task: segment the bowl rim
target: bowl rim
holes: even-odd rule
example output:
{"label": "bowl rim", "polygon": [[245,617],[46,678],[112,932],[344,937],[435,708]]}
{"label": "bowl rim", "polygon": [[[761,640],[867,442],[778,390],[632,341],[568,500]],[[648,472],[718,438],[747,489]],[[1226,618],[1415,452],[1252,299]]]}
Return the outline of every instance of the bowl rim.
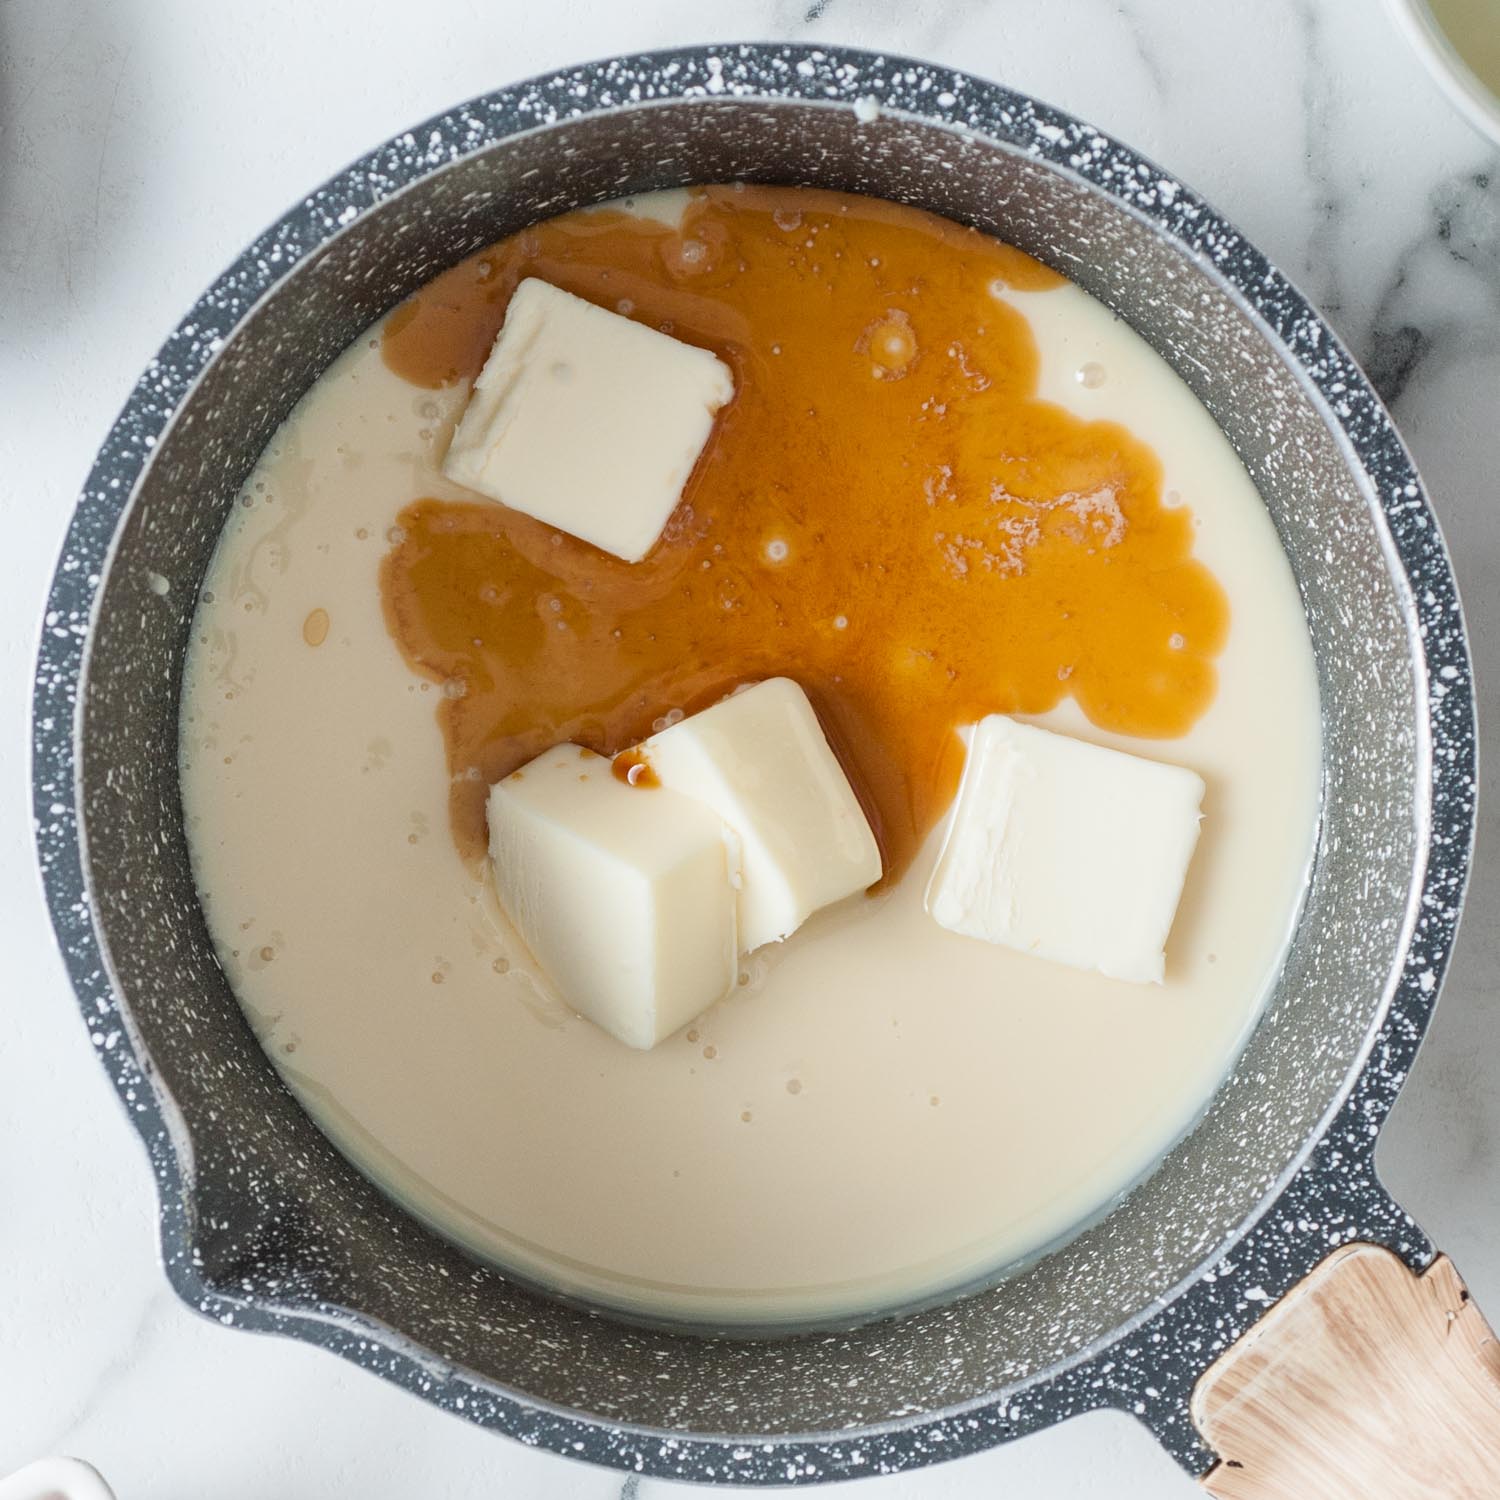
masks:
{"label": "bowl rim", "polygon": [[1500,97],[1479,78],[1433,13],[1428,0],[1386,0],[1388,10],[1400,33],[1450,102],[1480,134],[1500,147]]}
{"label": "bowl rim", "polygon": [[[287,1334],[331,1349],[449,1410],[556,1452],[645,1474],[712,1482],[787,1484],[899,1471],[976,1450],[1101,1405],[1134,1411],[1194,1473],[1209,1461],[1187,1418],[1186,1387],[1163,1364],[1173,1350],[1224,1348],[1330,1247],[1321,1239],[1290,1255],[1285,1235],[1267,1223],[1272,1207],[1299,1199],[1312,1211],[1338,1202],[1346,1238],[1376,1238],[1420,1262],[1433,1251],[1373,1176],[1374,1129],[1392,1104],[1436,999],[1458,921],[1474,832],[1475,711],[1467,640],[1447,552],[1409,456],[1373,389],[1319,314],[1240,234],[1170,173],[1074,117],[995,83],[893,54],[794,43],[739,43],[661,51],[586,63],[481,95],[392,138],[316,189],[247,248],[194,306],[151,361],[106,439],[72,517],[44,618],[33,706],[33,787],[38,853],[49,910],[92,1041],[150,1154],[160,1199],[162,1252],[170,1282],[188,1304],[226,1324]],[[1404,964],[1323,1122],[1235,1230],[1167,1295],[1063,1363],[978,1402],[842,1434],[790,1434],[768,1439],[682,1435],[609,1423],[444,1368],[404,1335],[334,1306],[323,1315],[224,1296],[195,1267],[189,1208],[194,1166],[185,1127],[131,1025],[91,915],[77,748],[94,615],[115,538],[157,444],[226,340],[297,267],[362,215],[437,170],[539,128],[643,105],[669,106],[703,99],[878,109],[1032,156],[1108,197],[1210,273],[1243,307],[1316,400],[1378,506],[1377,526],[1405,605],[1418,692],[1427,691],[1418,799],[1429,818],[1403,937]],[[1350,1119],[1342,1166],[1317,1156]]]}

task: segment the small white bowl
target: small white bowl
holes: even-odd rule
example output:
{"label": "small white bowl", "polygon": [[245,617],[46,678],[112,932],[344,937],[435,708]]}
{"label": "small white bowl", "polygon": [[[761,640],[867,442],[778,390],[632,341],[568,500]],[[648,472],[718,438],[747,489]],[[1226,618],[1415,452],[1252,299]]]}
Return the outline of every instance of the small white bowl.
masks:
{"label": "small white bowl", "polygon": [[1388,0],[1388,7],[1401,32],[1451,101],[1481,133],[1500,146],[1500,97],[1478,77],[1463,57],[1433,14],[1427,0]]}
{"label": "small white bowl", "polygon": [[0,1500],[115,1500],[114,1493],[93,1467],[76,1459],[64,1458],[48,1458],[33,1463],[7,1477],[0,1477]]}

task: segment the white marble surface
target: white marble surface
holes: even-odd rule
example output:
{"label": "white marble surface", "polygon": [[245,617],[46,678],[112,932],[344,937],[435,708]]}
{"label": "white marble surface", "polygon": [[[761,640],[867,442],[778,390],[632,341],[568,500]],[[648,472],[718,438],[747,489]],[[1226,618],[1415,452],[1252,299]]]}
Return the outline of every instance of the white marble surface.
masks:
{"label": "white marble surface", "polygon": [[[210,1326],[174,1302],[156,1265],[151,1186],[144,1157],[92,1057],[50,940],[30,863],[25,728],[34,627],[71,503],[95,448],[145,360],[193,298],[249,238],[312,185],[385,136],[473,93],[582,57],[707,39],[808,37],[910,52],[997,78],[1078,113],[1160,160],[1226,213],[1314,298],[1383,386],[1430,486],[1464,586],[1482,682],[1483,731],[1495,743],[1500,652],[1500,471],[1492,452],[1500,422],[1500,155],[1453,115],[1372,0],[1269,0],[1238,6],[1157,0],[837,0],[636,0],[564,0],[540,7],[509,0],[238,0],[5,0],[0,15],[0,975],[0,1473],[48,1451],[94,1461],[126,1497],[407,1496],[664,1497],[667,1487],[577,1467],[464,1426],[321,1352]],[[1475,887],[1448,990],[1426,1049],[1381,1145],[1387,1178],[1494,1310],[1500,1310],[1500,1023],[1490,1010],[1500,944],[1500,845],[1493,803],[1484,811]],[[1100,1415],[916,1477],[866,1483],[868,1496],[1187,1497],[1194,1489],[1128,1418]]]}

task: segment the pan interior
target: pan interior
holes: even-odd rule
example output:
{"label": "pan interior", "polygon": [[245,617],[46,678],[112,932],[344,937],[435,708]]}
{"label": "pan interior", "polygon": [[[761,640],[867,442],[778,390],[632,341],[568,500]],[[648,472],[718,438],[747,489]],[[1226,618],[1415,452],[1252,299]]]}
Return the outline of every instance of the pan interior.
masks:
{"label": "pan interior", "polygon": [[[1305,382],[1219,280],[1107,194],[1022,152],[895,113],[862,123],[851,110],[807,103],[695,98],[629,112],[586,116],[501,142],[423,177],[332,236],[248,315],[180,408],[144,475],[101,588],[82,713],[82,793],[96,915],[132,1019],[191,1141],[194,1240],[207,1286],[275,1307],[333,1310],[390,1328],[435,1357],[527,1397],[613,1421],[684,1433],[766,1435],[863,1427],[955,1406],[1040,1375],[1130,1321],[1194,1270],[1256,1205],[1315,1128],[1360,1052],[1401,951],[1403,920],[1418,854],[1419,712],[1405,600],[1383,550],[1374,505]],[[332,1149],[275,1078],[214,961],[188,867],[173,757],[181,667],[196,592],[236,489],[296,399],[363,327],[440,270],[493,239],[568,208],[657,187],[737,179],[810,183],[906,201],[980,226],[1056,266],[1132,324],[1183,376],[1231,439],[1270,509],[1301,588],[1318,665],[1324,717],[1324,816],[1306,909],[1265,1018],[1203,1121],[1150,1179],[1095,1228],[986,1293],[889,1323],[791,1340],[711,1341],[615,1323],[533,1295],[473,1265],[392,1207]],[[148,587],[151,574],[172,579],[165,598]]]}

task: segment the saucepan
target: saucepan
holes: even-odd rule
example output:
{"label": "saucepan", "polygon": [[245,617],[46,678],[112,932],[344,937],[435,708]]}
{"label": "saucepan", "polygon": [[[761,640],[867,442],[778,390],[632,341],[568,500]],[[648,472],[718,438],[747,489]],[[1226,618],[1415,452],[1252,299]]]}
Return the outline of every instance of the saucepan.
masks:
{"label": "saucepan", "polygon": [[[1476,753],[1470,664],[1459,602],[1441,536],[1407,452],[1363,375],[1317,313],[1229,224],[1173,176],[1075,118],[979,79],[895,57],[790,46],[739,46],[632,57],[573,68],[480,98],[391,140],[297,204],[212,286],[151,361],[103,446],[73,519],[46,613],[34,704],[37,841],[52,914],[93,1043],[153,1161],[167,1275],[184,1300],[224,1324],[314,1342],[471,1421],[580,1459],[696,1481],[787,1484],[903,1470],[991,1445],[1097,1407],[1131,1411],[1218,1494],[1362,1492],[1354,1452],[1388,1481],[1446,1434],[1400,1413],[1468,1414],[1472,1443],[1494,1428],[1463,1406],[1496,1399],[1480,1352],[1486,1330],[1451,1268],[1377,1181],[1373,1147],[1436,1001],[1459,915],[1473,835]],[[630,1324],[537,1295],[470,1261],[393,1206],[331,1148],[275,1077],[217,967],[188,866],[173,746],[184,651],[199,585],[238,485],[293,403],[359,331],[434,274],[492,240],[559,211],[656,187],[737,179],[818,185],[897,199],[983,227],[1060,269],[1129,322],[1179,371],[1228,435],[1267,503],[1299,585],[1319,666],[1325,758],[1318,848],[1301,916],[1268,1008],[1205,1116],[1150,1177],[1092,1228],[991,1289],[901,1318],[795,1337],[716,1339]],[[1455,1495],[1473,1457],[1447,1440]]]}

